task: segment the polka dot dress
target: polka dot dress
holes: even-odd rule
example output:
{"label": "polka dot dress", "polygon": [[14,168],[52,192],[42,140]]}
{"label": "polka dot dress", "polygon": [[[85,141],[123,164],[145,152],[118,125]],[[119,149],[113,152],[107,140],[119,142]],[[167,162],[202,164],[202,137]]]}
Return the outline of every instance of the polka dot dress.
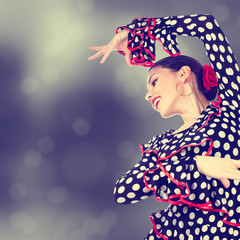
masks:
{"label": "polka dot dress", "polygon": [[235,159],[240,159],[240,134],[239,123],[240,117],[239,102],[240,98],[239,89],[240,77],[238,65],[228,42],[215,19],[209,15],[191,15],[184,16],[157,18],[147,18],[135,19],[131,24],[117,29],[118,32],[124,28],[129,30],[129,39],[128,46],[132,51],[131,62],[136,65],[151,66],[155,56],[155,44],[157,40],[161,42],[166,52],[173,56],[180,54],[177,42],[177,35],[192,36],[200,39],[204,44],[209,58],[219,80],[219,90],[218,101],[214,101],[205,108],[196,122],[189,128],[175,134],[172,129],[154,137],[146,144],[140,145],[142,152],[142,160],[117,181],[114,193],[116,202],[120,204],[127,204],[134,203],[152,196],[159,202],[169,202],[168,208],[151,214],[150,217],[153,227],[144,240],[169,239],[220,240],[240,239],[240,190],[239,181],[230,179],[230,187],[226,189],[218,179],[207,177],[199,172],[195,160],[196,155],[211,156]]}

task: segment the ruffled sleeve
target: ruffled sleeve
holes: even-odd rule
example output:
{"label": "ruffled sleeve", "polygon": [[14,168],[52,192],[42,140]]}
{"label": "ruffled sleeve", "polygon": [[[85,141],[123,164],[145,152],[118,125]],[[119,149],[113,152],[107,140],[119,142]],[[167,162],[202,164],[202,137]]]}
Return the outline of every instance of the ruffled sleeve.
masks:
{"label": "ruffled sleeve", "polygon": [[116,203],[125,204],[135,203],[139,201],[147,198],[153,194],[153,192],[147,189],[144,182],[143,177],[145,171],[150,170],[156,168],[156,163],[158,158],[159,142],[159,136],[154,136],[148,143],[140,145],[140,148],[142,152],[142,156],[140,161],[130,170],[126,172],[124,176],[119,179],[116,183],[114,190],[114,195]]}
{"label": "ruffled sleeve", "polygon": [[[202,133],[201,137],[196,136],[197,142],[186,143],[191,140],[189,137],[183,138],[178,141],[175,148],[172,152],[169,148],[159,155],[156,167],[145,171],[143,178],[144,178],[145,187],[153,192],[156,200],[162,202],[167,202],[173,205],[181,205],[183,204],[200,210],[218,213],[219,215],[219,219],[222,219],[222,223],[232,226],[240,227],[240,208],[238,204],[234,204],[234,201],[238,203],[240,198],[236,196],[237,190],[235,189],[239,188],[239,181],[231,180],[231,186],[228,190],[224,188],[220,180],[205,176],[198,171],[195,156],[200,153],[207,156],[213,151],[216,151],[213,140]],[[161,147],[163,148],[169,146],[169,142],[167,145]]]}
{"label": "ruffled sleeve", "polygon": [[158,18],[135,18],[131,24],[117,28],[117,32],[126,29],[129,31],[128,48],[131,52],[131,63],[137,65],[141,65],[146,67],[150,67],[154,65],[155,57],[155,42],[157,41],[161,42],[164,50],[172,56],[176,56],[180,54],[177,39],[177,35],[188,36],[200,39],[203,43],[206,49],[207,54],[218,79],[219,91],[219,95],[222,100],[222,105],[230,105],[235,109],[239,108],[238,100],[240,97],[239,91],[240,75],[240,69],[234,54],[230,46],[228,41],[215,18],[213,16],[205,14],[196,14],[194,15],[187,15]]}
{"label": "ruffled sleeve", "polygon": [[[137,65],[141,65],[146,67],[150,67],[153,65],[153,61],[155,61],[155,43],[157,40],[161,42],[164,50],[172,56],[176,56],[180,54],[180,49],[179,51],[176,35],[172,34],[171,29],[171,17],[161,19],[149,18],[145,17],[143,18],[138,18],[133,20],[132,23],[125,26],[118,27],[116,31],[117,33],[122,30],[126,28],[129,32],[128,39],[128,47],[131,51],[131,63]],[[119,51],[120,53],[124,55],[123,51]]]}

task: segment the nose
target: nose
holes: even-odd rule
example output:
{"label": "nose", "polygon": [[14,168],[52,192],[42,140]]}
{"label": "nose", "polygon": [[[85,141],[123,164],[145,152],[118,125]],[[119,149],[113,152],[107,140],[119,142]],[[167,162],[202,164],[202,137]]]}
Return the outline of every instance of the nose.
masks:
{"label": "nose", "polygon": [[148,91],[145,97],[145,100],[149,102],[151,102],[152,98],[152,94]]}

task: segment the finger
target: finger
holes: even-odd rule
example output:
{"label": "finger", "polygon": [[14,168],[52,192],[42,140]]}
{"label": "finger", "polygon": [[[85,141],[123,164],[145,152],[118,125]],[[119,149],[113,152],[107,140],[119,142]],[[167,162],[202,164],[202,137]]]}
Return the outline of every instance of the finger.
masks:
{"label": "finger", "polygon": [[92,60],[97,58],[103,55],[105,53],[101,51],[98,52],[88,58],[88,60]]}
{"label": "finger", "polygon": [[232,161],[237,168],[240,168],[240,160],[232,160]]}
{"label": "finger", "polygon": [[102,65],[108,57],[112,51],[112,50],[110,47],[105,53],[101,61],[100,62]]}
{"label": "finger", "polygon": [[107,46],[105,45],[101,45],[103,46],[93,46],[89,47],[90,50],[94,50],[98,51],[104,48],[105,47]]}
{"label": "finger", "polygon": [[225,188],[229,188],[230,185],[230,181],[226,178],[221,178],[218,180],[220,180]]}
{"label": "finger", "polygon": [[240,180],[240,174],[239,170],[232,170],[234,171],[230,171],[226,173],[221,174],[225,176],[223,177],[226,178],[234,180]]}

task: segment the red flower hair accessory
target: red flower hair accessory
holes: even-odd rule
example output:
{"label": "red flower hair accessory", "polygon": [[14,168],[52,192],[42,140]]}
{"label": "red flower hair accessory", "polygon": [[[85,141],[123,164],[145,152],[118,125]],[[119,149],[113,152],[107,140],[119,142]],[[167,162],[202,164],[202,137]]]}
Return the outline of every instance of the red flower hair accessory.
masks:
{"label": "red flower hair accessory", "polygon": [[203,84],[205,88],[209,91],[212,88],[210,87],[214,87],[218,86],[218,80],[214,71],[214,70],[211,65],[204,65],[203,68]]}

